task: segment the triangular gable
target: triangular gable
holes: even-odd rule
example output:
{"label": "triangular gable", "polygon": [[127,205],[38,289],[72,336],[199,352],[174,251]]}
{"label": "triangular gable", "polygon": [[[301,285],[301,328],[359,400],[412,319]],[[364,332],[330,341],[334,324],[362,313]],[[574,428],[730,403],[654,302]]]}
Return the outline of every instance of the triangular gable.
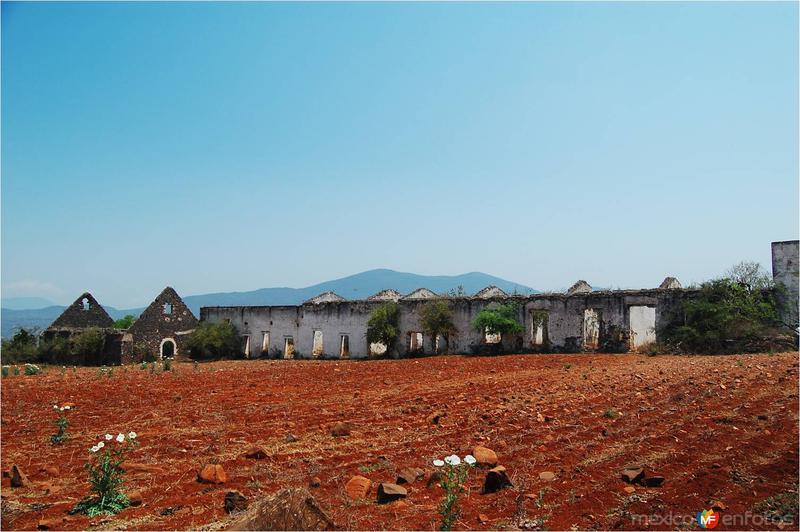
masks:
{"label": "triangular gable", "polygon": [[498,298],[503,298],[508,297],[508,294],[501,289],[493,285],[484,288],[476,293],[474,297],[483,299]]}
{"label": "triangular gable", "polygon": [[440,297],[436,293],[426,288],[419,288],[408,294],[401,299],[407,300],[420,299],[431,299]]}
{"label": "triangular gable", "polygon": [[172,287],[166,287],[156,298],[141,314],[127,331],[133,335],[141,334],[154,327],[176,330],[188,330],[197,327],[198,321],[191,311]]}
{"label": "triangular gable", "polygon": [[332,291],[327,291],[316,296],[304,302],[304,304],[317,304],[346,301],[345,299]]}
{"label": "triangular gable", "polygon": [[590,293],[592,292],[592,288],[587,282],[583,280],[578,280],[567,292],[568,295],[581,294]]}
{"label": "triangular gable", "polygon": [[74,328],[76,329],[94,327],[107,328],[113,327],[114,321],[105,310],[89,292],[85,292],[68,307],[64,311],[50,326],[49,329],[68,328]]}
{"label": "triangular gable", "polygon": [[369,297],[367,300],[372,301],[398,301],[403,296],[397,290],[391,289],[385,289]]}

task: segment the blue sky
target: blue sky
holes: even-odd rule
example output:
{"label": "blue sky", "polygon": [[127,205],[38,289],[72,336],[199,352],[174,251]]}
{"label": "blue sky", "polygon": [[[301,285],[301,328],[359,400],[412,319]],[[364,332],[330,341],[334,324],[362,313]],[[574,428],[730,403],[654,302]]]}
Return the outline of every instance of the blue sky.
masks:
{"label": "blue sky", "polygon": [[430,275],[482,271],[541,289],[564,289],[580,277],[597,286],[653,287],[669,274],[687,283],[715,276],[742,259],[770,262],[770,241],[798,238],[798,7],[797,3],[443,4],[187,4],[13,4],[2,3],[2,296],[42,296],[64,304],[88,288],[104,303],[119,307],[144,306],[168,283],[184,295],[275,286],[303,286],[381,266]]}

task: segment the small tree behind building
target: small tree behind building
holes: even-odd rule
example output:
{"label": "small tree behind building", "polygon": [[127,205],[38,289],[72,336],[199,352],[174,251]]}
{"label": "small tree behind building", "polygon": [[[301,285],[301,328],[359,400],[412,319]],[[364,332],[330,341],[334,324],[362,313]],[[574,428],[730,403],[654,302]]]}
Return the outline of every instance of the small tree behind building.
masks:
{"label": "small tree behind building", "polygon": [[437,337],[441,335],[449,344],[449,336],[456,330],[453,321],[453,313],[449,303],[445,300],[433,300],[425,303],[420,310],[420,322],[423,329],[423,333],[430,336],[433,340],[438,355],[439,346],[436,341]]}
{"label": "small tree behind building", "polygon": [[380,305],[373,310],[368,321],[366,337],[369,345],[379,343],[385,345],[387,352],[393,347],[396,342],[398,334],[399,306],[394,302],[387,302]]}
{"label": "small tree behind building", "polygon": [[203,322],[187,337],[186,346],[190,353],[192,358],[201,359],[207,359],[227,357],[238,357],[241,353],[240,339],[235,327],[230,322],[221,322],[215,323]]}
{"label": "small tree behind building", "polygon": [[513,303],[499,304],[493,303],[480,311],[473,322],[473,328],[478,332],[487,335],[502,335],[517,334],[523,332],[524,328],[518,319],[519,309],[517,305]]}

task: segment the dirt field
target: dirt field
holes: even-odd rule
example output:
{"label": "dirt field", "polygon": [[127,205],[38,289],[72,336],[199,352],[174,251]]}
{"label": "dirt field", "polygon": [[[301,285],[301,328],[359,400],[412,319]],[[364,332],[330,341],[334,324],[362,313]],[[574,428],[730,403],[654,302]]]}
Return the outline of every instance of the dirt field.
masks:
{"label": "dirt field", "polygon": [[[673,517],[687,520],[716,500],[723,504],[722,516],[763,515],[766,508],[779,517],[796,508],[798,472],[798,356],[789,354],[710,357],[611,355],[528,355],[493,357],[441,357],[392,361],[237,361],[202,364],[177,364],[172,372],[155,373],[135,367],[114,368],[112,376],[101,375],[97,368],[48,369],[44,375],[2,378],[2,471],[16,463],[30,479],[29,487],[11,488],[9,478],[2,479],[3,529],[35,529],[41,519],[61,519],[88,491],[84,469],[89,449],[105,432],[137,431],[141,444],[129,461],[158,466],[154,471],[126,474],[126,490],[140,489],[145,503],[110,518],[71,516],[59,528],[181,529],[220,526],[226,517],[222,504],[225,492],[236,488],[251,500],[283,487],[306,486],[317,476],[321,486],[308,488],[341,529],[438,529],[437,507],[443,492],[421,480],[411,485],[405,502],[377,505],[374,486],[367,501],[351,501],[343,486],[354,475],[363,475],[375,482],[394,482],[398,469],[411,466],[433,471],[432,459],[455,453],[463,456],[479,443],[494,449],[515,486],[494,494],[480,494],[485,471],[471,470],[457,529],[541,528],[546,529],[698,529],[696,524],[645,523],[640,516]],[[665,476],[663,486],[626,492],[619,470],[628,463],[642,463],[648,472]],[[48,436],[55,432],[52,404],[74,403],[76,408],[69,417],[71,438],[61,445],[51,445]],[[222,465],[230,478],[224,485],[201,484],[196,480],[198,468],[211,461]],[[253,444],[262,444],[271,455],[262,461],[242,457]],[[349,437],[333,437],[329,429],[340,420],[353,424]],[[762,519],[716,529],[778,528]],[[543,470],[556,473],[551,482],[539,479]],[[429,419],[437,412],[444,414],[437,425]]]}

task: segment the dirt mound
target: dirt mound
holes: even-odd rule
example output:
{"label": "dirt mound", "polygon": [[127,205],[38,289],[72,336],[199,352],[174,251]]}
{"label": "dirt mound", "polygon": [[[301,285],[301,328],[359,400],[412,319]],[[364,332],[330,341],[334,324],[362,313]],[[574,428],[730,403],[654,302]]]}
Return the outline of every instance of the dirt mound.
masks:
{"label": "dirt mound", "polygon": [[302,488],[287,488],[279,491],[273,495],[258,501],[242,515],[238,516],[226,529],[247,531],[262,530],[333,530],[335,526],[332,520],[310,493]]}

